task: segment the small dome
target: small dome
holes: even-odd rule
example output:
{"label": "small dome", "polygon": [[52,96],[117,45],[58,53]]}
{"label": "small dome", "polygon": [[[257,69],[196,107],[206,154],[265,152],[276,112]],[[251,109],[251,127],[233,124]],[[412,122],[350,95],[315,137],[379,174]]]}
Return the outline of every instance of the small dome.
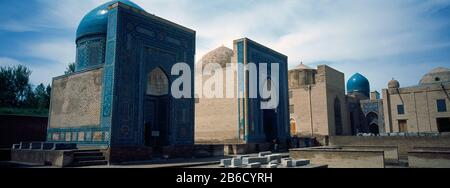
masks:
{"label": "small dome", "polygon": [[441,67],[437,67],[439,68],[436,68],[431,71],[423,76],[419,84],[421,85],[432,84],[436,83],[449,82],[450,80],[450,69]]}
{"label": "small dome", "polygon": [[393,79],[388,83],[388,88],[391,89],[393,89],[400,88],[400,84],[397,80]]}
{"label": "small dome", "polygon": [[231,61],[233,54],[233,50],[230,49],[224,46],[222,46],[220,47],[215,49],[203,56],[199,63],[201,63],[203,68],[208,64],[211,63],[216,63],[220,65],[222,67],[226,67]]}
{"label": "small dome", "polygon": [[303,63],[302,61],[301,64],[298,65],[291,69],[292,70],[314,70],[314,69],[304,64]]}
{"label": "small dome", "polygon": [[113,4],[119,2],[120,2],[127,5],[137,9],[143,10],[141,7],[134,3],[128,0],[114,0],[101,5],[91,11],[86,15],[84,17],[81,21],[78,27],[76,36],[77,40],[82,37],[87,35],[96,34],[106,34],[107,30],[108,20],[108,7]]}
{"label": "small dome", "polygon": [[348,80],[347,85],[347,91],[349,94],[356,93],[360,93],[368,97],[370,96],[370,84],[367,78],[362,75],[358,73],[356,73]]}

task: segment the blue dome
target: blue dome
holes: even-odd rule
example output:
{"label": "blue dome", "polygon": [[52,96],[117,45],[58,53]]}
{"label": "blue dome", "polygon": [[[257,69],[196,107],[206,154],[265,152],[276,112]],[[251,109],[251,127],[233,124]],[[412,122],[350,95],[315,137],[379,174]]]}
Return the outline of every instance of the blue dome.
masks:
{"label": "blue dome", "polygon": [[362,75],[358,73],[356,73],[348,80],[347,85],[347,91],[349,94],[354,93],[360,93],[368,97],[370,96],[370,84],[367,78]]}
{"label": "blue dome", "polygon": [[78,26],[76,38],[78,39],[81,37],[92,34],[106,34],[108,22],[108,6],[109,6],[115,3],[120,2],[130,6],[137,9],[143,10],[141,7],[134,3],[128,0],[114,0],[101,5],[91,11],[86,15],[84,17]]}

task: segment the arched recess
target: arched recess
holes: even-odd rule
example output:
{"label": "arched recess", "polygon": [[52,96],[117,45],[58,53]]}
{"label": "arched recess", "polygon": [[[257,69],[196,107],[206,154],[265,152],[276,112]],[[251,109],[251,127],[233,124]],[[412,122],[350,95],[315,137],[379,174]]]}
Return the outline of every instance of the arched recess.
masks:
{"label": "arched recess", "polygon": [[166,73],[160,68],[155,68],[148,73],[147,78],[146,91],[145,95],[144,108],[144,119],[145,123],[144,128],[144,141],[146,146],[153,147],[153,152],[157,155],[162,152],[162,147],[163,147],[169,144],[170,126],[170,98],[169,94],[170,86],[169,79]]}
{"label": "arched recess", "polygon": [[168,95],[169,93],[169,80],[167,76],[161,68],[155,68],[148,74],[147,87],[146,94],[152,96],[161,96]]}
{"label": "arched recess", "polygon": [[374,112],[369,112],[366,116],[367,121],[369,126],[369,132],[373,134],[378,134],[380,133],[379,129],[378,120],[378,114]]}
{"label": "arched recess", "polygon": [[334,101],[334,105],[335,127],[336,135],[338,135],[338,136],[343,134],[343,127],[342,118],[341,103],[338,97],[336,97]]}

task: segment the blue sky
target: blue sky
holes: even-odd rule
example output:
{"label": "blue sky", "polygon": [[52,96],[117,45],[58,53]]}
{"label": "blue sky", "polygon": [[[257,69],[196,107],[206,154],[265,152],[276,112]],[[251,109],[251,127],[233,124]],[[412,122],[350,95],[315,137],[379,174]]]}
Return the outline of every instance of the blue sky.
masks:
{"label": "blue sky", "polygon": [[[233,39],[248,37],[289,56],[289,62],[291,67],[303,62],[311,66],[327,64],[345,73],[347,78],[358,71],[370,80],[373,90],[379,90],[386,87],[388,81],[394,78],[399,80],[402,86],[415,85],[425,73],[436,67],[450,67],[450,0],[277,0],[133,0],[147,11],[193,29],[197,31],[197,59],[216,47],[223,45],[231,48]],[[0,65],[26,65],[33,70],[32,81],[35,85],[42,82],[50,84],[51,78],[63,74],[67,63],[75,61],[75,33],[78,23],[87,12],[106,1],[102,0],[0,0]]]}

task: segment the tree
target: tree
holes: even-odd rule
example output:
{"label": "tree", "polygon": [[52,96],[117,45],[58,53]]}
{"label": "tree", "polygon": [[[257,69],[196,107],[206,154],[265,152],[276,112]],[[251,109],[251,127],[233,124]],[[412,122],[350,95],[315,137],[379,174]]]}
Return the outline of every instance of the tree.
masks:
{"label": "tree", "polygon": [[18,103],[15,105],[18,106],[24,99],[25,101],[25,93],[27,89],[30,85],[29,83],[31,72],[27,67],[20,65],[14,69],[14,80],[13,78],[14,87],[16,95],[16,99]]}
{"label": "tree", "polygon": [[37,109],[47,109],[49,108],[50,98],[50,94],[49,94],[51,90],[50,86],[45,87],[42,83],[35,88],[35,92],[34,93],[36,97],[37,105]]}
{"label": "tree", "polygon": [[0,67],[0,105],[4,107],[19,107],[24,100],[25,100],[25,96],[28,88],[30,86],[29,82],[29,78],[31,74],[31,72],[27,67],[20,65],[12,67]]}
{"label": "tree", "polygon": [[65,75],[66,75],[70,74],[75,73],[76,65],[73,61],[71,64],[70,62],[67,68],[66,67]]}
{"label": "tree", "polygon": [[6,106],[10,106],[13,102],[15,99],[15,95],[13,91],[12,85],[12,81],[13,75],[12,77],[12,72],[11,68],[4,67],[0,67],[0,106],[4,107]]}
{"label": "tree", "polygon": [[46,109],[49,109],[50,108],[51,94],[51,85],[47,85],[46,90]]}
{"label": "tree", "polygon": [[37,100],[34,92],[31,86],[30,86],[28,87],[27,88],[25,94],[25,99],[23,103],[22,107],[32,109],[32,108],[36,108],[37,106]]}

